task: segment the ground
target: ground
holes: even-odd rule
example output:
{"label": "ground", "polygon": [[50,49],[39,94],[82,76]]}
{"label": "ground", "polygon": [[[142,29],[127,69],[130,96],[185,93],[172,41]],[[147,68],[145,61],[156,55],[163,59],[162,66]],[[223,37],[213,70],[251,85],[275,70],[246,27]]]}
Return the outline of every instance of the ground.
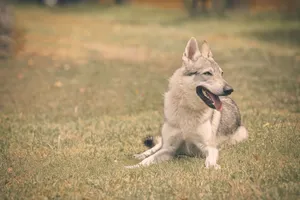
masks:
{"label": "ground", "polygon": [[[0,199],[201,199],[298,199],[300,194],[300,152],[299,148],[300,138],[300,22],[292,18],[285,18],[275,14],[257,15],[230,13],[225,17],[205,16],[190,20],[185,12],[131,6],[119,7],[71,7],[50,9],[32,6],[17,6],[16,11],[19,22],[26,30],[24,49],[14,59],[0,61]],[[168,79],[177,68],[181,66],[181,57],[186,43],[192,35],[199,40],[206,39],[211,46],[215,59],[223,69],[225,78],[235,89],[232,97],[240,107],[243,123],[247,127],[250,136],[247,142],[231,147],[224,148],[220,154],[221,170],[205,169],[203,159],[183,157],[157,165],[131,170],[123,168],[127,165],[137,163],[131,156],[146,149],[141,142],[146,135],[156,135],[163,120],[163,94],[167,89]]]}

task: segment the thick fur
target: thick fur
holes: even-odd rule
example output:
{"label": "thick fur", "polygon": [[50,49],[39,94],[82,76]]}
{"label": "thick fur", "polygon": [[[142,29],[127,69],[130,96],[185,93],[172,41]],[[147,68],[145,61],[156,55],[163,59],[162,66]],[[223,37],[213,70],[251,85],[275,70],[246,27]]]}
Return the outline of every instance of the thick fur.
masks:
{"label": "thick fur", "polygon": [[[183,62],[181,68],[177,69],[170,79],[169,84],[169,90],[165,93],[164,100],[164,114],[165,118],[161,133],[161,137],[156,138],[157,142],[154,146],[153,139],[149,138],[147,144],[154,147],[140,154],[136,154],[135,157],[142,160],[139,164],[127,167],[132,168],[146,166],[168,160],[179,154],[183,154],[191,156],[198,156],[205,157],[205,166],[208,168],[213,167],[217,169],[221,167],[217,163],[219,152],[219,146],[226,142],[233,144],[240,142],[248,138],[248,134],[246,129],[241,123],[241,118],[238,107],[232,99],[224,94],[225,88],[231,88],[223,78],[223,71],[214,60],[210,48],[205,40],[199,47],[195,38],[191,38],[188,42],[182,57]],[[220,97],[222,104],[222,110],[218,111],[207,106],[197,94],[195,88],[199,86],[204,87],[214,94]]]}

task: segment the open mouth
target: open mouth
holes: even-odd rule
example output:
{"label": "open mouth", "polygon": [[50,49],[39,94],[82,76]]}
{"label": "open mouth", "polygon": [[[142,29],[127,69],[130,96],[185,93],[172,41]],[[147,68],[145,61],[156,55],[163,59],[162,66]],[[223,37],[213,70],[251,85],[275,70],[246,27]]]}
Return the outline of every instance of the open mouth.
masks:
{"label": "open mouth", "polygon": [[201,86],[197,86],[199,87],[196,87],[196,92],[198,96],[202,99],[205,104],[211,108],[215,109],[219,111],[221,111],[222,107],[222,103],[217,95],[214,94],[207,89]]}

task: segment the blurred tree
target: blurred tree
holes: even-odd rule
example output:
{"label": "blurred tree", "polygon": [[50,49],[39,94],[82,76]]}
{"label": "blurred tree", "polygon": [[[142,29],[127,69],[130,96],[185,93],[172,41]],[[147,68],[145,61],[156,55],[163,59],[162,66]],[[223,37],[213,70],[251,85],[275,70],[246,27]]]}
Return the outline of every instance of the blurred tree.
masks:
{"label": "blurred tree", "polygon": [[184,4],[185,6],[188,10],[191,16],[194,16],[198,14],[199,8],[200,6],[200,13],[207,13],[208,10],[207,7],[210,1],[212,10],[213,11],[221,15],[223,15],[226,9],[248,9],[250,4],[250,0],[184,0]]}
{"label": "blurred tree", "polygon": [[13,56],[17,51],[22,50],[22,49],[24,42],[24,30],[18,22],[16,21],[14,12],[13,7],[12,7],[5,3],[5,1],[0,1],[0,58],[7,58]]}
{"label": "blurred tree", "polygon": [[3,2],[0,2],[0,57],[3,58],[9,57],[12,53],[13,40],[12,35],[14,24],[14,16],[11,8]]}
{"label": "blurred tree", "polygon": [[191,16],[196,16],[198,13],[198,9],[200,3],[200,12],[202,13],[206,13],[207,11],[207,6],[208,0],[184,0],[184,4],[185,6],[188,10]]}
{"label": "blurred tree", "polygon": [[115,0],[115,3],[118,4],[123,4],[124,2],[124,0]]}
{"label": "blurred tree", "polygon": [[223,13],[224,15],[225,10],[226,6],[227,8],[228,0],[212,0],[212,7],[215,12],[222,15]]}
{"label": "blurred tree", "polygon": [[227,9],[248,9],[249,7],[250,0],[212,0],[212,7],[215,12],[222,15],[225,11]]}
{"label": "blurred tree", "polygon": [[227,1],[225,6],[227,7],[225,8],[234,9],[248,9],[250,5],[250,0],[225,0]]}
{"label": "blurred tree", "polygon": [[192,0],[191,11],[190,9],[190,13],[193,17],[197,12],[198,2],[198,0]]}

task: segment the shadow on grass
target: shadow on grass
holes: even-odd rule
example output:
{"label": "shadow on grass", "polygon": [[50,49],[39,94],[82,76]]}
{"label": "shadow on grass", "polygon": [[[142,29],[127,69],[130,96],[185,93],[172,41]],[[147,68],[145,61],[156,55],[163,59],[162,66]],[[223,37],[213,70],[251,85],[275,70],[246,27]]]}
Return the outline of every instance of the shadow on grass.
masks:
{"label": "shadow on grass", "polygon": [[220,22],[225,21],[229,21],[227,20],[234,22],[238,21],[245,22],[250,22],[273,21],[282,21],[282,23],[295,21],[293,22],[299,22],[300,20],[300,12],[291,12],[293,13],[282,12],[266,11],[253,14],[253,13],[247,11],[233,10],[229,10],[224,13],[206,12],[198,12],[193,16],[189,15],[187,11],[185,16],[177,17],[171,20],[166,21],[161,24],[164,25],[181,25],[187,22],[191,22],[195,21],[204,22],[208,20],[216,20]]}
{"label": "shadow on grass", "polygon": [[298,12],[279,12],[269,11],[265,11],[263,12],[259,12],[254,14],[248,13],[244,16],[248,19],[256,21],[267,20],[279,20],[283,22],[288,21],[299,21],[300,19],[300,13]]}
{"label": "shadow on grass", "polygon": [[283,45],[299,46],[300,44],[300,27],[289,28],[283,27],[279,29],[265,30],[261,30],[253,32],[247,33],[246,34],[247,36],[254,37],[260,40],[268,42],[275,43]]}
{"label": "shadow on grass", "polygon": [[195,16],[191,16],[187,14],[186,15],[186,16],[177,17],[173,19],[167,20],[169,21],[164,21],[160,23],[161,25],[178,26],[182,25],[189,22],[205,22],[208,20],[212,20],[210,21],[216,20],[220,21],[219,22],[228,20],[229,19],[230,19],[228,15],[219,15],[211,13],[203,13]]}

